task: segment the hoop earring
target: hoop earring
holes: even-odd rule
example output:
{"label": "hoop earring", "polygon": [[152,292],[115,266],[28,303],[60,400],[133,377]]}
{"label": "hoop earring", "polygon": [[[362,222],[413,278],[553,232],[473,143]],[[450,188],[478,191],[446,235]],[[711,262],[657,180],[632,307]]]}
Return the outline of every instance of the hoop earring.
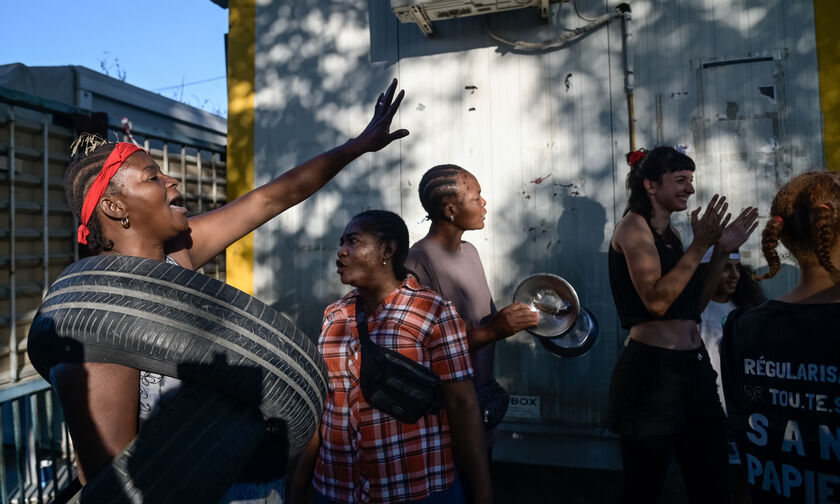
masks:
{"label": "hoop earring", "polygon": [[120,220],[120,222],[121,226],[125,229],[128,229],[130,226],[130,222],[128,217],[127,216]]}
{"label": "hoop earring", "polygon": [[450,215],[448,219],[448,220],[450,224],[454,224],[454,219],[455,221],[454,215]]}

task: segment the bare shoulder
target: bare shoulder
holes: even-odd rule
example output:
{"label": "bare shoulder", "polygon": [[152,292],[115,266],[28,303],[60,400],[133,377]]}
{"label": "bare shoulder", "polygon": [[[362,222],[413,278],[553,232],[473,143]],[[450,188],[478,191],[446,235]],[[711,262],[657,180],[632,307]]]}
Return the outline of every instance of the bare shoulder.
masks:
{"label": "bare shoulder", "polygon": [[653,242],[653,236],[649,226],[644,217],[634,212],[628,212],[617,224],[611,240],[611,246],[619,252],[623,253],[625,248],[642,241],[648,241]]}

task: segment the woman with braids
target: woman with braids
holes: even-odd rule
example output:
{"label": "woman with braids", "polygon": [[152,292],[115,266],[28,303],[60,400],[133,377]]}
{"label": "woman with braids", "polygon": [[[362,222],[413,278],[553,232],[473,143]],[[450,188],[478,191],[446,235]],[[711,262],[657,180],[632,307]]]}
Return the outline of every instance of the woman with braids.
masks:
{"label": "woman with braids", "polygon": [[[496,310],[481,261],[476,248],[470,243],[461,239],[465,231],[483,229],[486,211],[480,185],[475,176],[459,166],[447,164],[432,167],[422,177],[418,189],[420,201],[431,223],[427,235],[412,246],[408,253],[407,266],[417,274],[418,282],[429,287],[451,301],[466,324],[470,352],[475,373],[474,382],[478,390],[490,385],[493,381],[495,342],[537,324],[539,316],[523,303],[516,303]],[[495,437],[495,428],[487,431],[488,454]]]}
{"label": "woman with braids", "polygon": [[[470,478],[472,502],[492,502],[492,493],[474,387],[464,324],[449,302],[430,289],[421,286],[405,265],[408,248],[408,231],[402,219],[393,212],[370,210],[357,215],[347,225],[341,237],[336,264],[341,281],[356,288],[325,309],[319,348],[326,359],[329,375],[329,392],[320,427],[300,458],[295,473],[291,502],[303,503],[309,482],[313,482],[317,504],[348,503],[400,503],[451,504],[465,502],[453,463],[453,447],[457,452],[460,468]],[[442,410],[428,413],[413,424],[403,423],[369,405],[361,391],[360,376],[363,349],[359,338],[360,324],[366,324],[370,340],[377,345],[393,350],[432,370],[442,381]]]}
{"label": "woman with braids", "polygon": [[762,248],[770,269],[762,278],[772,278],[781,268],[777,247],[780,241],[794,257],[800,268],[799,283],[790,292],[748,311],[736,310],[728,316],[721,345],[723,385],[730,419],[754,503],[817,503],[840,502],[840,340],[837,335],[840,324],[840,173],[813,172],[798,176],[782,187],[772,202],[770,216],[762,235]]}
{"label": "woman with braids", "polygon": [[[756,210],[748,207],[730,225],[725,198],[714,195],[701,217],[699,207],[691,213],[693,240],[686,249],[671,223],[672,213],[686,210],[688,198],[694,193],[693,182],[694,163],[688,156],[670,147],[657,147],[650,151],[640,150],[627,155],[631,169],[627,177],[628,205],[612,236],[608,256],[611,287],[622,327],[629,330],[629,336],[615,366],[610,389],[609,427],[620,436],[624,476],[621,503],[657,502],[673,454],[677,456],[691,503],[723,503],[728,501],[727,468],[728,464],[725,421],[715,388],[715,376],[698,330],[700,315],[718,279],[726,257],[743,243],[755,228]],[[713,246],[715,250],[705,279],[696,273],[705,251]]]}
{"label": "woman with braids", "polygon": [[[309,197],[352,161],[363,154],[381,149],[391,142],[408,134],[406,130],[390,131],[390,124],[404,94],[395,94],[397,83],[395,79],[385,94],[381,94],[372,119],[359,136],[288,171],[274,180],[215,210],[188,219],[175,179],[163,173],[149,154],[134,144],[105,142],[97,137],[83,136],[76,142],[74,155],[65,178],[67,197],[80,223],[77,239],[95,254],[128,255],[175,263],[189,269],[197,269],[221,252],[229,245],[280,213]],[[52,369],[53,383],[63,408],[78,457],[79,474],[82,483],[88,481],[108,464],[138,433],[140,419],[154,413],[161,396],[169,393],[159,376],[145,375],[141,383],[141,370],[105,363],[59,364]]]}

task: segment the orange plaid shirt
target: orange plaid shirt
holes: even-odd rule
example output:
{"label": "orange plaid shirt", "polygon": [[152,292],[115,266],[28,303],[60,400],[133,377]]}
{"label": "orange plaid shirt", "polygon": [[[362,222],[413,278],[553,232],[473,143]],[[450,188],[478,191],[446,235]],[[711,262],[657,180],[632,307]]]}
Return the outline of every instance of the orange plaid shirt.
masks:
{"label": "orange plaid shirt", "polygon": [[[361,349],[355,318],[356,289],[325,309],[319,348],[325,359],[329,375],[329,393],[320,424],[321,444],[317,459],[313,484],[316,490],[330,499],[342,503],[395,502],[418,500],[454,485],[455,473],[449,425],[445,410],[424,416],[415,424],[405,424],[371,407],[362,396],[359,380]],[[450,303],[433,291],[419,285],[410,274],[399,288],[390,294],[368,319],[371,340],[384,347],[397,351],[430,368],[444,381],[456,381],[471,378],[473,374],[464,324]]]}

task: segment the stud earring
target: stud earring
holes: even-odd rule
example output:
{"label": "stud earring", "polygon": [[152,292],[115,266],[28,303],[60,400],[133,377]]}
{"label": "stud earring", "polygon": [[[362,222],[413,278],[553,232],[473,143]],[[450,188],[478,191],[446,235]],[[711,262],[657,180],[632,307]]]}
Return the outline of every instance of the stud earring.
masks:
{"label": "stud earring", "polygon": [[383,259],[382,265],[385,266],[387,265],[387,260],[385,259]]}
{"label": "stud earring", "polygon": [[120,222],[121,226],[125,229],[128,229],[130,226],[129,218],[127,216],[120,220]]}
{"label": "stud earring", "polygon": [[451,224],[453,224],[455,219],[454,216],[455,215],[450,215],[448,220],[449,220],[450,225]]}

